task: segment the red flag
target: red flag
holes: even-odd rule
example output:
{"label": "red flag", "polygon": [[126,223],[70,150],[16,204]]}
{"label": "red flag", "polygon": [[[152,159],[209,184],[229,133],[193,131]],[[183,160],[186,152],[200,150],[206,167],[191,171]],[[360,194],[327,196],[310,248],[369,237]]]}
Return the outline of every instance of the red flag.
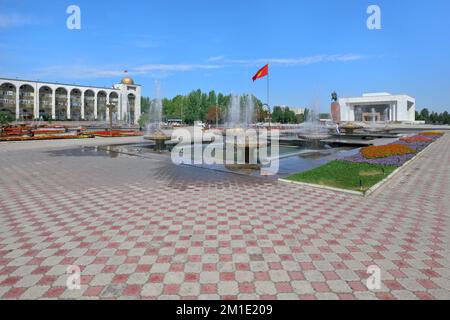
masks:
{"label": "red flag", "polygon": [[265,77],[269,75],[269,66],[268,64],[266,65],[258,71],[252,79],[254,80],[252,81],[256,81],[257,79]]}

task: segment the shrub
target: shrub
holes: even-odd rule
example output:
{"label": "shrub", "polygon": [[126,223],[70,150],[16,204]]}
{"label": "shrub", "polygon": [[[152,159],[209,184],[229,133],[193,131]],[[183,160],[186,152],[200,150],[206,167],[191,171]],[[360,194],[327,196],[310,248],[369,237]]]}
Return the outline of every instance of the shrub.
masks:
{"label": "shrub", "polygon": [[7,128],[9,124],[15,120],[14,116],[12,114],[4,112],[0,112],[0,135],[3,135],[3,131],[6,126]]}
{"label": "shrub", "polygon": [[114,130],[112,131],[101,131],[89,132],[89,134],[100,137],[123,137],[140,136],[143,134],[137,131],[122,131]]}
{"label": "shrub", "polygon": [[369,159],[382,158],[399,155],[413,154],[417,152],[408,146],[401,144],[389,144],[391,145],[376,146],[372,146],[366,147],[361,150],[361,154],[366,158]]}

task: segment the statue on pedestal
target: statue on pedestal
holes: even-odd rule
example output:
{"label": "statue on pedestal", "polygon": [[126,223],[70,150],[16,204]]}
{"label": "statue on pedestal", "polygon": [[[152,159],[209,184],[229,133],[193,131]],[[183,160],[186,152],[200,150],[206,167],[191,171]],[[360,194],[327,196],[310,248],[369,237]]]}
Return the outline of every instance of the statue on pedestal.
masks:
{"label": "statue on pedestal", "polygon": [[337,102],[338,100],[338,96],[336,92],[335,91],[331,94],[332,100],[333,102]]}
{"label": "statue on pedestal", "polygon": [[338,101],[338,96],[336,92],[333,92],[331,95],[332,100],[331,109],[332,121],[333,119],[334,123],[339,123],[341,122],[340,109],[340,105]]}

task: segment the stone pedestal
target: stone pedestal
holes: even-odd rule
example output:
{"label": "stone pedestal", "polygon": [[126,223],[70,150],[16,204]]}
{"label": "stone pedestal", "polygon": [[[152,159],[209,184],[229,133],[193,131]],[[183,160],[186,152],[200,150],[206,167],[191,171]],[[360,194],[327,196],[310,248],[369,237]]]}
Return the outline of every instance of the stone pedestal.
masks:
{"label": "stone pedestal", "polygon": [[340,106],[339,102],[336,101],[331,104],[331,111],[332,119],[334,123],[340,123],[341,121]]}

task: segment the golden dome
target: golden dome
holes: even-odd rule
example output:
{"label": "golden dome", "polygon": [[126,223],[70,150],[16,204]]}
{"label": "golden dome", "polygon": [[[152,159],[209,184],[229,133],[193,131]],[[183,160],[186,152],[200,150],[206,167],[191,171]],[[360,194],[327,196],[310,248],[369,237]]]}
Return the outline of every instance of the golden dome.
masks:
{"label": "golden dome", "polygon": [[134,85],[134,80],[130,77],[124,77],[123,79],[122,77],[121,83],[123,84],[130,85]]}

